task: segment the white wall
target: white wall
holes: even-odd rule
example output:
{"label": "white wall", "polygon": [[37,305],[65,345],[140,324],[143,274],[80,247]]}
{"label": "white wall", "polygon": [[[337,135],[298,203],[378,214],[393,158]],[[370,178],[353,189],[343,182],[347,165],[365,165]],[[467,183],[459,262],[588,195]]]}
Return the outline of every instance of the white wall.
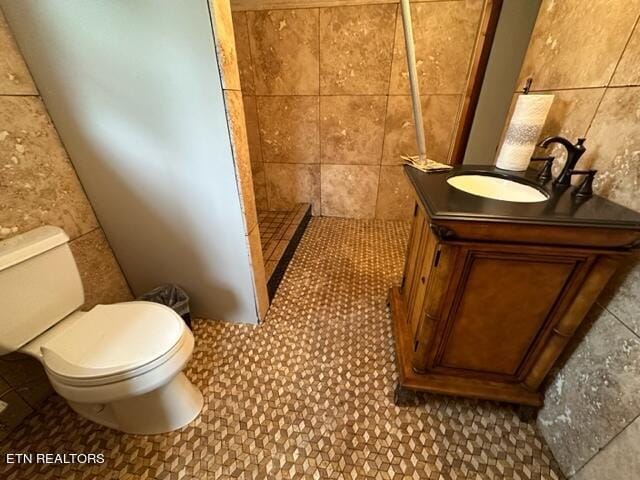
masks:
{"label": "white wall", "polygon": [[112,247],[136,295],[162,282],[174,282],[183,286],[192,296],[192,309],[198,316],[242,322],[257,322],[250,266],[236,181],[207,0],[55,0],[0,0],[0,3],[43,98]]}

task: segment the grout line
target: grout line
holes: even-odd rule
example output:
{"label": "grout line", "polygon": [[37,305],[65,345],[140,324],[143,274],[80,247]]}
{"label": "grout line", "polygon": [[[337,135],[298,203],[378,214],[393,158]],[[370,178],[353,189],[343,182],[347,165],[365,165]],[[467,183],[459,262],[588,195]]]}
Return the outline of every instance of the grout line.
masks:
{"label": "grout line", "polygon": [[[264,97],[341,97],[374,97],[387,96],[402,97],[411,96],[410,94],[396,93],[390,93],[390,91],[386,93],[339,93],[301,94],[297,93],[277,94],[262,94],[254,93],[252,94],[246,93],[247,96]],[[420,97],[437,96],[460,96],[464,93],[442,92],[437,93],[422,93]],[[605,88],[603,87],[583,87],[586,88]],[[569,90],[573,90],[576,88],[571,88]]]}
{"label": "grout line", "polygon": [[0,97],[39,97],[41,96],[37,93],[0,93]]}
{"label": "grout line", "polygon": [[640,418],[640,413],[631,420],[618,432],[610,439],[595,453],[578,469],[574,473],[570,478],[575,478],[576,475],[582,470],[593,460],[598,456],[598,454],[608,447],[613,441],[631,425]]}
{"label": "grout line", "polygon": [[378,206],[380,199],[380,189],[384,152],[387,128],[388,110],[392,79],[393,65],[395,58],[395,49],[398,26],[398,14],[399,6],[396,4],[394,20],[393,34],[391,50],[391,59],[390,64],[386,99],[383,126],[381,152],[378,167],[378,180],[374,210],[374,220],[377,216]]}
{"label": "grout line", "polygon": [[640,83],[630,83],[630,84],[610,85],[607,86],[606,89],[612,89],[631,88],[638,88],[640,87]]}
{"label": "grout line", "polygon": [[[263,162],[270,165],[278,165],[282,164],[287,165],[297,165],[318,166],[325,165],[348,166],[365,166],[374,167],[379,165],[386,166],[396,166],[404,164],[400,161],[396,163],[344,163],[322,162],[313,163],[303,162],[293,162],[280,161],[276,162]],[[298,202],[301,203],[308,203],[306,202]]]}
{"label": "grout line", "polygon": [[[607,88],[607,85],[597,85],[595,86],[573,87],[547,88],[549,89],[534,89],[530,90],[530,93],[541,93],[559,91],[587,90],[602,89]],[[514,91],[514,94],[522,94],[522,89]]]}
{"label": "grout line", "polygon": [[[84,233],[83,233],[76,237],[69,240],[69,244],[70,244],[96,231],[97,230],[101,230],[102,232],[102,228],[98,223],[98,226]],[[103,234],[106,239],[106,233],[105,235],[103,231]]]}
{"label": "grout line", "polygon": [[[267,208],[270,208],[269,192],[266,168],[264,160],[264,152],[262,146],[263,142],[258,104],[257,85],[256,69],[253,57],[254,57],[251,41],[252,35],[250,30],[247,12],[243,12],[242,18],[243,17],[248,37],[249,57],[249,61],[251,68],[251,72],[253,80],[253,88],[254,94],[246,96],[252,96],[254,100],[255,112],[255,118],[258,131],[258,147],[260,151],[260,163],[262,163],[262,167],[264,179],[264,186],[266,198]],[[255,196],[255,182],[254,184],[254,198]],[[243,102],[243,108],[244,106],[244,100]]]}
{"label": "grout line", "polygon": [[610,86],[613,79],[621,61],[624,55],[638,25],[640,18],[639,14],[636,19],[629,35],[625,43],[620,55],[612,72],[607,83],[607,87]]}
{"label": "grout line", "polygon": [[[640,19],[640,14],[636,19],[636,20],[629,36],[625,44],[608,81],[605,87],[592,116],[585,131],[584,136],[586,139],[596,118],[608,89],[612,88],[611,86],[611,82],[613,79],[626,50],[637,27],[638,23]],[[619,318],[618,320],[625,324]]]}
{"label": "grout line", "polygon": [[618,316],[612,312],[598,300],[597,299],[596,303],[600,308],[604,310],[618,321],[636,337],[640,340],[640,334],[636,333],[632,328],[628,326],[626,322],[624,321]]}
{"label": "grout line", "polygon": [[[340,9],[352,7],[364,7],[374,5],[399,5],[399,0],[394,1],[383,1],[361,2],[349,2],[349,4],[341,5],[306,5],[302,4],[298,5],[293,2],[289,5],[278,5],[278,4],[266,6],[263,8],[232,8],[232,12],[261,12],[275,10],[304,10],[318,8],[322,8],[327,9],[331,8]],[[411,0],[411,3],[453,3],[465,1],[466,0]]]}
{"label": "grout line", "polygon": [[595,109],[591,118],[588,123],[583,136],[584,138],[588,138],[588,135],[591,128],[600,109],[600,107],[603,101],[606,94],[607,89],[606,87],[602,89],[602,93],[599,98]]}
{"label": "grout line", "polygon": [[253,87],[254,95],[257,94],[257,79],[256,70],[255,66],[253,49],[252,44],[252,34],[250,29],[248,16],[246,11],[243,15],[245,24],[248,37],[249,57],[250,64],[251,68],[251,72],[253,80]]}

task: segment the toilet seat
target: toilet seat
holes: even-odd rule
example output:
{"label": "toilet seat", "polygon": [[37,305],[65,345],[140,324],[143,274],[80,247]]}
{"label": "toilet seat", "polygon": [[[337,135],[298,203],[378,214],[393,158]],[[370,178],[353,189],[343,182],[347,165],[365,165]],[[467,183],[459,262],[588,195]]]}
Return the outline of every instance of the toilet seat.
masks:
{"label": "toilet seat", "polygon": [[88,312],[76,318],[53,338],[40,347],[44,365],[49,375],[55,378],[58,382],[71,386],[81,386],[104,385],[120,381],[140,375],[164,363],[183,348],[191,335],[180,316],[168,307],[150,302],[135,301],[109,305],[98,305]]}

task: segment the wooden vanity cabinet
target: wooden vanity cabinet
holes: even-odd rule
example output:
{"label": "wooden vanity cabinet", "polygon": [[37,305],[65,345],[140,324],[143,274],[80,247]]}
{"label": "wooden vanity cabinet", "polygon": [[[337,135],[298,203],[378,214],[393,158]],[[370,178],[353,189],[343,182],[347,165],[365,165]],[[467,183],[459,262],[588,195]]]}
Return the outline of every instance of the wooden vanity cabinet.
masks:
{"label": "wooden vanity cabinet", "polygon": [[602,235],[594,229],[531,225],[487,225],[479,220],[432,221],[418,201],[415,208],[402,284],[390,292],[400,382],[396,394],[397,400],[405,389],[503,401],[538,407],[542,405],[541,383],[628,250],[615,247],[637,237],[637,231],[631,237],[623,230]]}

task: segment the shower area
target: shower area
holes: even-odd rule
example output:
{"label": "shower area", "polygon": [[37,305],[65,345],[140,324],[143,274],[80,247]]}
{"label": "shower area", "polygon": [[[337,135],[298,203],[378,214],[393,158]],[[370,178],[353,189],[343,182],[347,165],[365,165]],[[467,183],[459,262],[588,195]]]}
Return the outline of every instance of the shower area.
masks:
{"label": "shower area", "polygon": [[[401,5],[398,1],[372,1],[230,0],[235,48],[250,159],[253,194],[256,206],[269,296],[272,297],[310,217],[319,216],[400,221],[412,218],[414,198],[403,172],[401,155],[418,154]],[[415,87],[419,89],[427,157],[442,163],[460,163],[459,142],[482,44],[481,39],[493,1],[483,0],[410,1],[415,53]]]}

